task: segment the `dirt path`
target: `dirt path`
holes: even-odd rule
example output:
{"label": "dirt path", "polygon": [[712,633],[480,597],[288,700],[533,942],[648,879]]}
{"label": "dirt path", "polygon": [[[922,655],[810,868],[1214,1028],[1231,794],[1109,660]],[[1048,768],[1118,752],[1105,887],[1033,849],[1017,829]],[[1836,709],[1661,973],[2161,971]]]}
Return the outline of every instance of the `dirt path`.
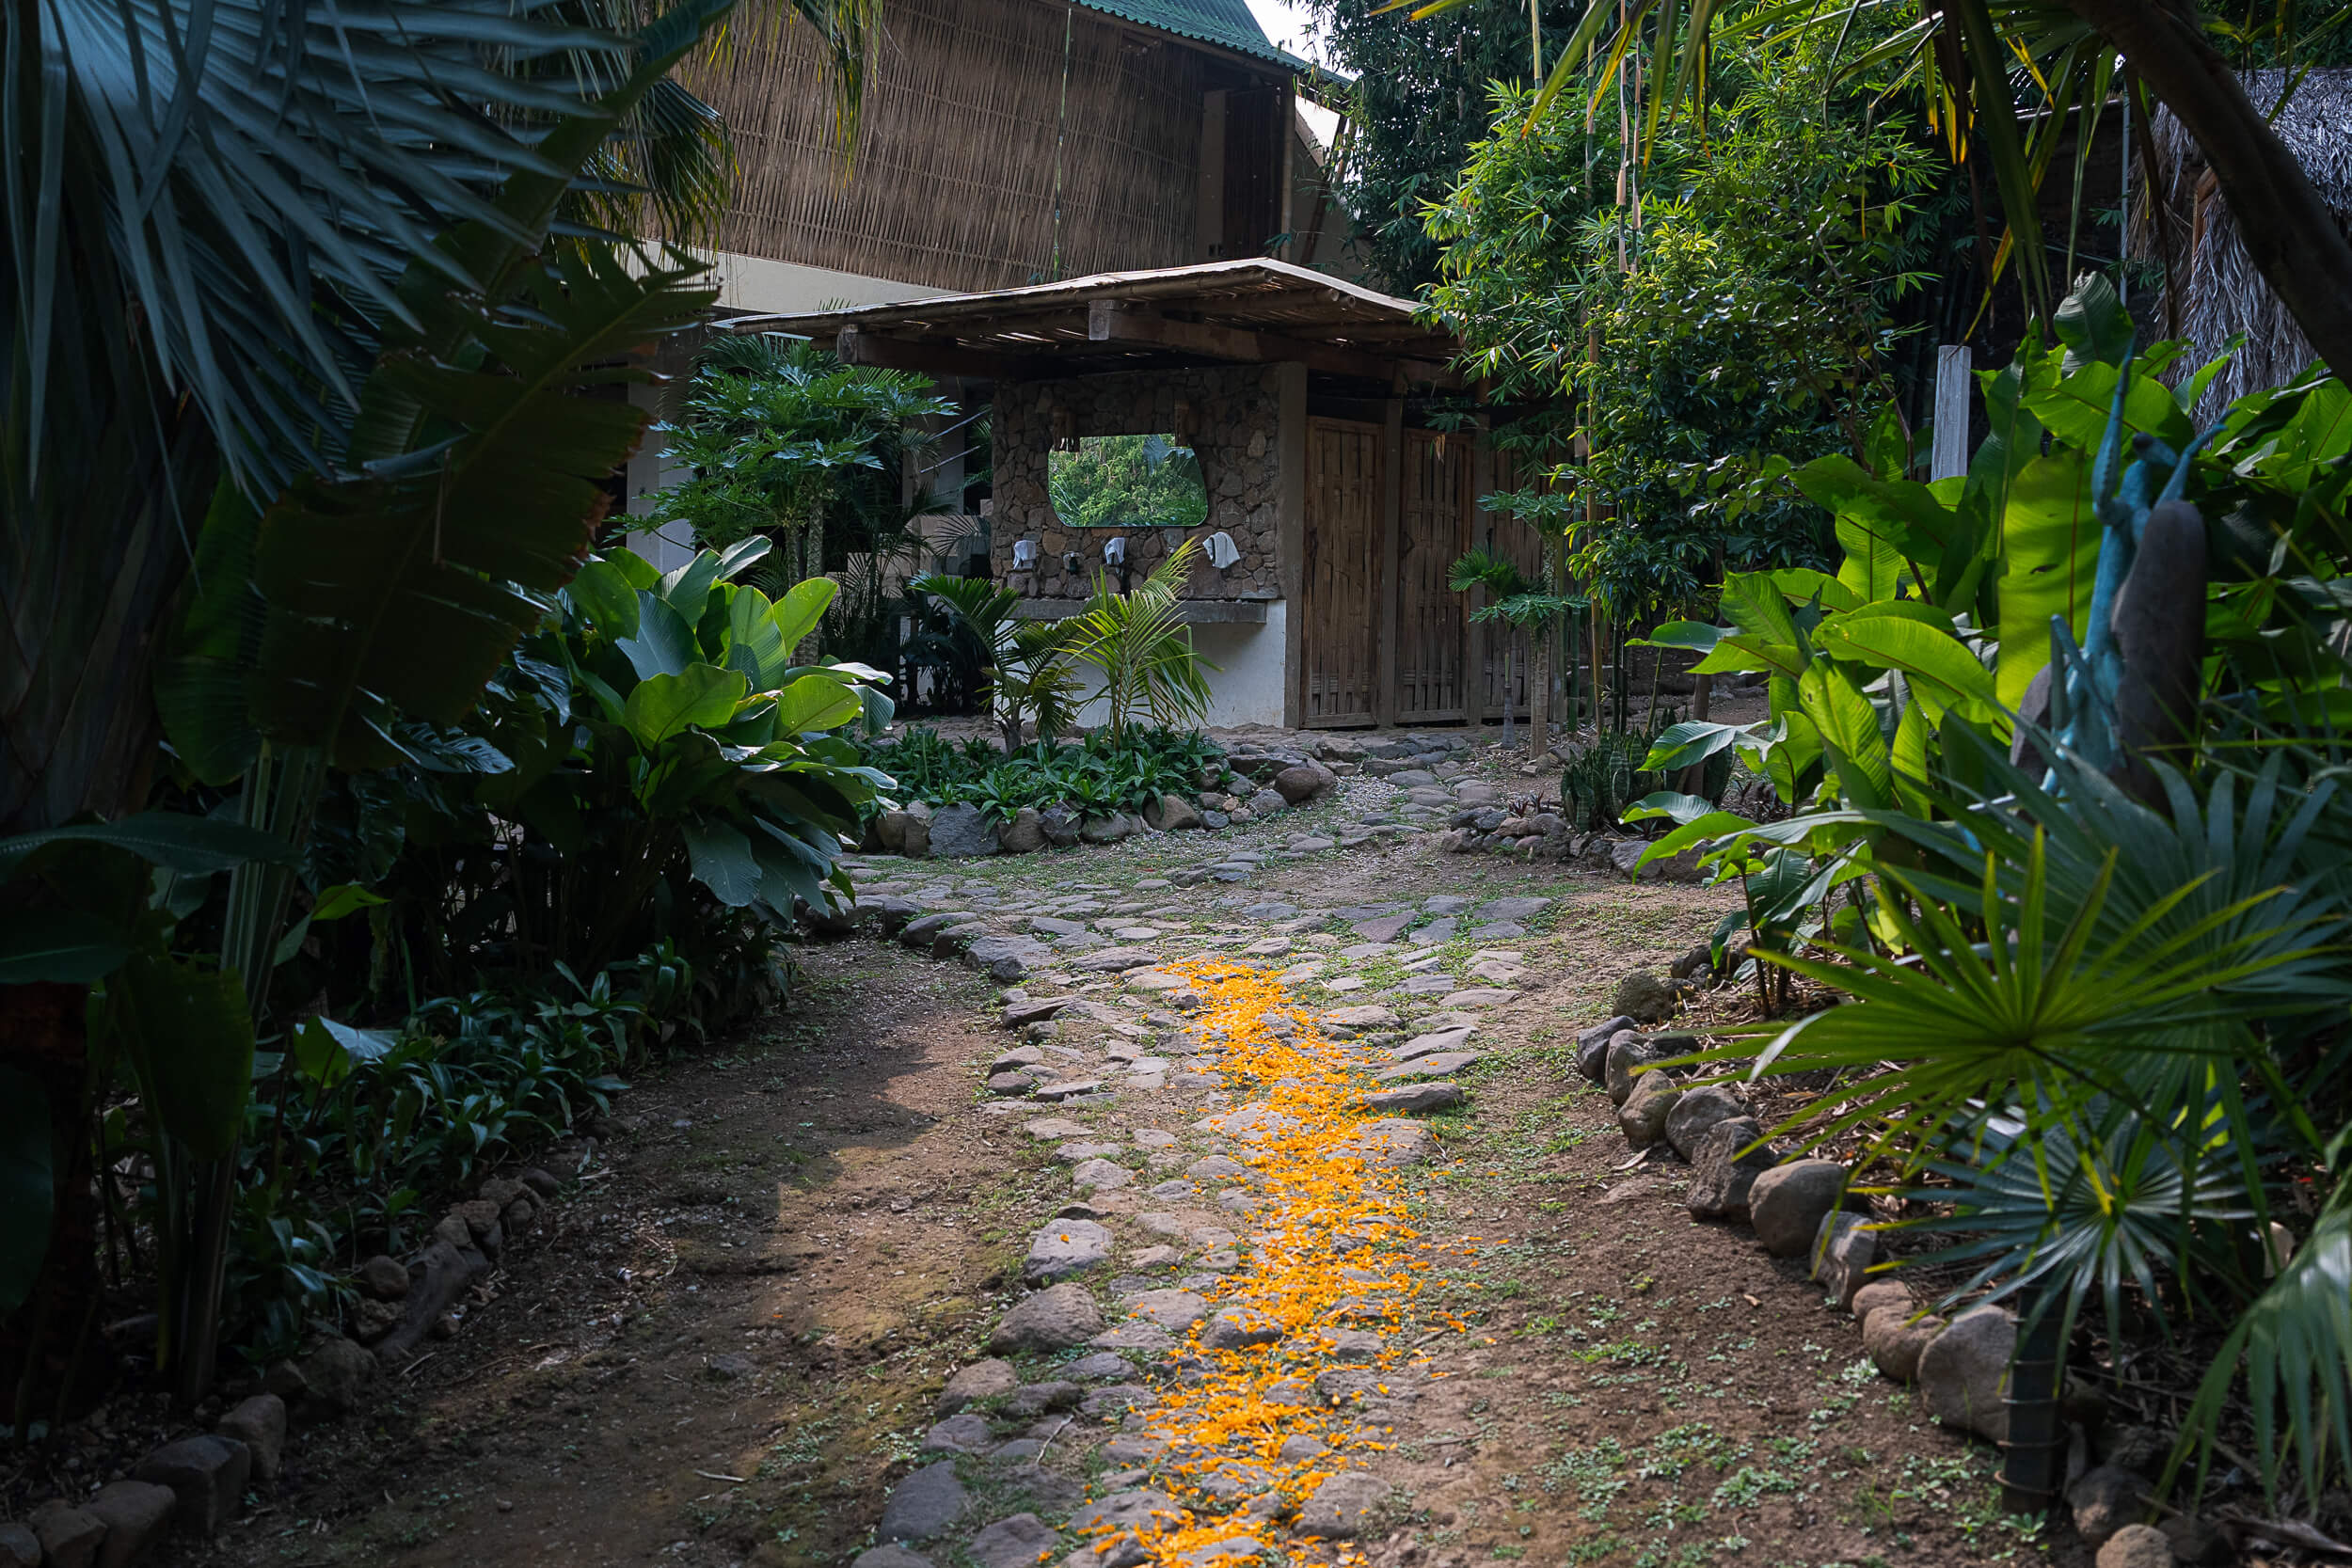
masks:
{"label": "dirt path", "polygon": [[[1015,998],[1073,997],[1034,1041],[1035,1077],[1100,1079],[1104,1090],[1057,1104],[997,1099],[981,1080],[1023,1034],[1004,1028],[998,988],[955,965],[866,937],[810,948],[803,1001],[727,1056],[693,1056],[629,1095],[602,1142],[572,1151],[554,1236],[512,1258],[465,1327],[352,1421],[296,1435],[278,1498],[223,1538],[207,1560],[256,1564],[849,1564],[887,1531],[913,1537],[865,1568],[1143,1561],[1121,1531],[1152,1537],[1156,1560],[1369,1561],[1376,1564],[1927,1565],[2080,1554],[2020,1539],[1994,1510],[1993,1452],[1940,1430],[1863,1358],[1855,1325],[1741,1229],[1691,1219],[1677,1164],[1625,1171],[1611,1102],[1573,1072],[1568,1047],[1627,971],[1664,965],[1711,929],[1724,895],[1436,851],[1426,835],[1283,854],[1286,839],[1377,814],[1385,793],[1352,783],[1349,798],[1241,836],[1174,834],[1108,849],[968,863],[877,863],[872,878],[923,904],[1057,937]],[[1398,1039],[1467,1023],[1462,1103],[1380,1124],[1358,1101]],[[1318,1022],[1351,1006],[1389,1008],[1397,1025]],[[1147,952],[1152,968],[1089,973],[1120,945]],[[1099,1234],[1107,1255],[1041,1290]],[[1170,882],[1216,861],[1232,879]]]}

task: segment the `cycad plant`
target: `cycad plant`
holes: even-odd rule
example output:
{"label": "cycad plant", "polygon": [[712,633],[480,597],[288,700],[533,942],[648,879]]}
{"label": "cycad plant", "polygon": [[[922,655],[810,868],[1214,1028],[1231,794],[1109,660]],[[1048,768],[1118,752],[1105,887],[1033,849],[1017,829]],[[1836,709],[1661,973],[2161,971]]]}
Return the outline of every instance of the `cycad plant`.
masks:
{"label": "cycad plant", "polygon": [[1207,713],[1212,695],[1204,670],[1214,668],[1195,651],[1189,627],[1182,620],[1182,588],[1200,552],[1198,543],[1188,538],[1141,582],[1123,594],[1115,590],[1107,574],[1098,571],[1087,609],[1074,620],[1074,655],[1100,670],[1104,683],[1095,695],[1105,704],[1107,728],[1121,736],[1140,714],[1161,728],[1195,724]]}
{"label": "cycad plant", "polygon": [[1975,1266],[1957,1292],[2019,1293],[2067,1326],[2090,1312],[2121,1341],[2126,1303],[2137,1300],[2167,1331],[2191,1326],[2224,1337],[2198,1394],[2183,1453],[2209,1452],[2223,1414],[2244,1408],[2259,1432],[2264,1481],[2274,1488],[2292,1471],[2314,1500],[2342,1471],[2352,1396],[2352,1195],[2339,1176],[2352,1113],[2337,1026],[2352,995],[2352,903],[2325,824],[2344,817],[2345,800],[2331,781],[2300,779],[2283,755],[2245,780],[2217,768],[2199,784],[2157,764],[2166,807],[2155,810],[2059,752],[2050,786],[1962,726],[1948,726],[1933,816],[1888,808],[1840,814],[1885,832],[1871,945],[1817,942],[1815,955],[1759,949],[1757,957],[1855,998],[1775,1030],[1759,1055],[1752,1039],[1708,1053],[1761,1076],[1827,1070],[1839,1076],[1834,1113],[1792,1120],[1815,1143],[1855,1132],[1912,1177],[1941,1180],[1901,1190],[1940,1209],[1914,1225],[1964,1238],[1938,1259]]}

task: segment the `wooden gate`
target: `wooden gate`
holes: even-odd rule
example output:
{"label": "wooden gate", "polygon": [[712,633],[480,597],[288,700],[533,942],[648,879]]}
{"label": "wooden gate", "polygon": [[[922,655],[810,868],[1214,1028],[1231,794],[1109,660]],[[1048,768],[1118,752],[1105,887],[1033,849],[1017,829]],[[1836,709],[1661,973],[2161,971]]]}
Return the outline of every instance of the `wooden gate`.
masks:
{"label": "wooden gate", "polygon": [[1376,721],[1376,657],[1375,630],[1380,592],[1379,561],[1383,434],[1381,426],[1316,417],[1308,425],[1301,647],[1305,670],[1304,718],[1310,727],[1369,725]]}
{"label": "wooden gate", "polygon": [[1469,544],[1468,486],[1474,442],[1469,433],[1404,432],[1398,571],[1395,718],[1401,724],[1466,719],[1469,629],[1464,596],[1447,587],[1449,573]]}

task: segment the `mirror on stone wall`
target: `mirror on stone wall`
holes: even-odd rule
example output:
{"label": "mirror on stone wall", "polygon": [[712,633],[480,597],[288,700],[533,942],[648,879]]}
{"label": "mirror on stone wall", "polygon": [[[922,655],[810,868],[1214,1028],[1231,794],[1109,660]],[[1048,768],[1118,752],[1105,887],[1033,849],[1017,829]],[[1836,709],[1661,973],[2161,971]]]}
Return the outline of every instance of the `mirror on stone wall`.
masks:
{"label": "mirror on stone wall", "polygon": [[1192,529],[1206,520],[1209,496],[1195,451],[1168,435],[1122,435],[1081,437],[1074,451],[1057,450],[1049,453],[1048,488],[1053,510],[1064,527],[1087,529]]}

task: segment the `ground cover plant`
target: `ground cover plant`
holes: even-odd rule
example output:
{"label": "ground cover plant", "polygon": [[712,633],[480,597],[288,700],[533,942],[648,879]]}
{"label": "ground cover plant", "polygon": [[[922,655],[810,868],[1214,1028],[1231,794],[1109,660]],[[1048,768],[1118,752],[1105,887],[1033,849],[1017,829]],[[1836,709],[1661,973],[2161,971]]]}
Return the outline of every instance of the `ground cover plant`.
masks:
{"label": "ground cover plant", "polygon": [[1121,733],[1101,730],[1075,743],[1032,742],[1009,752],[977,736],[955,744],[919,727],[892,741],[866,744],[862,750],[868,764],[895,779],[898,795],[935,805],[972,804],[994,820],[1007,821],[1024,808],[1067,807],[1085,818],[1140,810],[1167,794],[1196,800],[1204,790],[1222,787],[1230,778],[1217,745],[1198,733],[1135,727]]}

